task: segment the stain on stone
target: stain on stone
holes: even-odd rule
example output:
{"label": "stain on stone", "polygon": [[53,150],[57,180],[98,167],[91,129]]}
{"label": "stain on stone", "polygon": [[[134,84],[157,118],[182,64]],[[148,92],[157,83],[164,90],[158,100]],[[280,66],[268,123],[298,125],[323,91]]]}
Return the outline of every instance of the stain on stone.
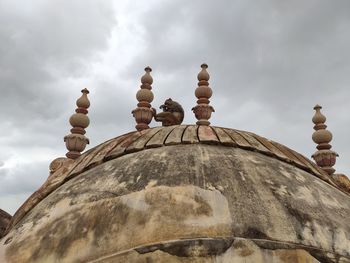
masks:
{"label": "stain on stone", "polygon": [[238,254],[243,257],[246,257],[254,253],[254,251],[248,247],[244,241],[240,240],[236,240],[233,244],[233,246],[237,251],[238,249]]}
{"label": "stain on stone", "polygon": [[266,234],[262,232],[258,229],[253,227],[248,227],[246,231],[245,231],[243,235],[245,238],[260,239],[270,239]]}
{"label": "stain on stone", "polygon": [[247,247],[247,242],[242,240],[235,240],[233,244],[234,251],[235,250],[237,250],[239,255],[243,257],[246,257],[253,254],[254,252],[248,245]]}
{"label": "stain on stone", "polygon": [[12,255],[16,255],[15,251],[21,248],[25,248],[28,243],[35,242],[39,242],[39,245],[34,247],[31,257],[32,260],[36,260],[43,259],[54,251],[58,258],[62,258],[71,247],[73,247],[73,243],[78,240],[88,240],[87,234],[92,231],[94,236],[93,241],[96,242],[108,234],[112,225],[111,218],[114,218],[113,225],[122,226],[126,224],[131,209],[122,203],[115,203],[110,209],[106,209],[96,206],[93,210],[80,212],[76,211],[70,212],[64,215],[65,219],[59,218],[55,220],[51,223],[40,229],[37,233],[38,240],[30,239],[21,241],[10,246],[8,253]]}
{"label": "stain on stone", "polygon": [[[194,197],[188,196],[188,198],[183,198],[183,200],[178,200],[176,195],[182,196],[183,193],[179,192],[178,193],[170,191],[167,191],[167,188],[159,188],[152,191],[145,193],[145,202],[149,205],[154,209],[162,211],[162,217],[175,218],[178,220],[182,221],[186,219],[192,215],[198,215],[211,216],[213,212],[209,204],[199,195],[195,195]],[[192,203],[190,200],[193,199]]]}
{"label": "stain on stone", "polygon": [[332,260],[330,257],[329,253],[328,253],[325,251],[318,250],[314,249],[308,249],[309,253],[315,258],[322,263],[337,263],[339,262],[344,263],[348,262],[350,263],[350,259],[349,257],[348,261],[340,261],[340,256],[334,255],[334,257]]}
{"label": "stain on stone", "polygon": [[6,239],[4,243],[6,245],[12,242],[13,237],[10,237]]}
{"label": "stain on stone", "polygon": [[268,240],[253,240],[254,243],[259,247],[263,249],[273,250],[282,249],[294,249],[298,248],[297,244],[290,243],[276,242]]}
{"label": "stain on stone", "polygon": [[290,206],[287,207],[289,213],[294,217],[301,223],[309,222],[313,220],[312,219],[310,215],[305,213],[304,213],[298,209],[296,209]]}
{"label": "stain on stone", "polygon": [[180,240],[167,243],[160,243],[155,245],[147,246],[135,249],[138,253],[143,254],[153,252],[157,250],[160,250],[169,254],[180,257],[205,257],[223,254],[233,243],[233,239],[227,238],[214,238],[210,239],[202,239]]}
{"label": "stain on stone", "polygon": [[195,194],[194,199],[197,203],[199,206],[194,209],[194,213],[198,215],[201,215],[212,216],[213,212],[213,211],[211,207],[201,196]]}
{"label": "stain on stone", "polygon": [[[340,256],[333,253],[316,248],[308,246],[298,244],[277,242],[266,240],[253,240],[254,243],[260,248],[268,250],[303,250],[307,251],[307,252],[321,263],[350,263],[350,258],[346,259],[345,258]],[[292,263],[296,262],[295,257],[287,260],[281,255],[283,260],[286,260],[282,262],[288,262]],[[235,247],[236,243],[238,247],[242,247],[243,246],[239,244],[237,240],[234,244]],[[242,242],[242,243],[244,247],[244,242]],[[342,258],[343,261],[339,260]],[[293,261],[288,261],[288,260],[292,260]]]}
{"label": "stain on stone", "polygon": [[[54,250],[56,254],[60,257],[62,257],[74,241],[81,239],[86,238],[88,232],[83,230],[87,226],[86,217],[85,219],[77,212],[72,212],[66,216],[70,219],[64,222],[60,219],[56,220],[52,222],[52,224],[47,225],[47,227],[40,229],[37,234],[39,238],[40,245],[36,247],[32,254],[32,259],[37,260],[41,258],[45,258],[45,255],[51,251]],[[55,238],[58,234],[67,233],[59,239]]]}

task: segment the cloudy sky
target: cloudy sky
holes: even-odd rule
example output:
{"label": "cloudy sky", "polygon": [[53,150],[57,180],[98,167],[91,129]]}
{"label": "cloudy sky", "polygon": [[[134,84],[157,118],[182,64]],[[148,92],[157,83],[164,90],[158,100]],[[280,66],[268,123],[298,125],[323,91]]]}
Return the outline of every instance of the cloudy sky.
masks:
{"label": "cloudy sky", "polygon": [[90,91],[91,108],[89,114],[91,122],[86,134],[91,140],[90,148],[108,139],[134,129],[134,121],[130,112],[136,105],[135,94],[138,90],[144,67],[148,65],[152,66],[154,100],[153,106],[157,108],[168,96],[178,101],[184,106],[186,112],[185,123],[192,124],[196,121],[190,109],[196,104],[194,92],[201,63],[206,62],[211,76],[210,83],[214,93],[211,102],[216,111],[211,118],[212,125],[228,127],[251,131],[284,144],[309,157],[316,149],[311,139],[313,107],[316,103],[322,104],[329,128],[333,134],[333,149],[340,154],[336,167],[338,172],[349,173],[350,147],[349,141],[350,127],[350,34],[350,1],[295,0],[291,1],[269,0],[227,0],[223,1],[197,0],[151,0],[143,1],[73,0],[34,1],[0,0],[0,208],[13,214],[26,198],[44,182],[48,175],[48,165],[53,159],[67,153],[62,138],[70,131],[68,120],[75,108],[75,101],[80,95],[80,90],[86,86]]}

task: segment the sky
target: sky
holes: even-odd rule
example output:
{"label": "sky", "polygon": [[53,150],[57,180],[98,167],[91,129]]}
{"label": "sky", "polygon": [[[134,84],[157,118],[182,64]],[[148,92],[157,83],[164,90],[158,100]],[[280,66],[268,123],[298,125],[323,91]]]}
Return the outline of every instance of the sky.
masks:
{"label": "sky", "polygon": [[[336,166],[337,172],[349,174],[350,146],[349,142],[350,126],[350,0],[297,0],[291,1],[269,0],[190,0],[149,0],[145,1],[77,0],[30,1],[0,0],[0,208],[12,214],[45,181],[49,174],[48,166],[52,160],[65,155],[66,151],[63,138],[71,128],[68,121],[75,108],[75,102],[83,88],[89,88],[91,105],[89,112],[90,123],[86,135],[90,140],[89,149],[109,139],[135,129],[135,122],[131,114],[137,103],[135,98],[145,66],[152,66],[154,100],[151,105],[157,109],[168,97],[179,102],[185,109],[185,124],[193,124],[197,121],[190,109],[197,104],[194,91],[197,86],[197,75],[203,62],[209,65],[210,83],[213,93],[210,104],[216,109],[210,120],[213,125],[250,131],[281,143],[310,158],[315,151],[315,145],[312,140],[313,126],[311,119],[314,113],[313,108],[317,103],[323,106],[322,112],[326,115],[328,128],[333,134],[332,149],[339,154]],[[158,126],[153,120],[151,127]]]}

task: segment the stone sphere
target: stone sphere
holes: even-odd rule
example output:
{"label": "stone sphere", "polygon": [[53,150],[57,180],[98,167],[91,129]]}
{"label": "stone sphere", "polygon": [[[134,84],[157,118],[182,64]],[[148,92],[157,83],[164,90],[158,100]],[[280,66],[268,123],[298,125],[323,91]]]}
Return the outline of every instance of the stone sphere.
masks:
{"label": "stone sphere", "polygon": [[88,116],[84,114],[80,113],[75,113],[70,117],[69,121],[72,126],[75,127],[87,128],[89,125],[89,121],[90,123]]}
{"label": "stone sphere", "polygon": [[140,102],[141,101],[145,101],[149,103],[153,102],[154,96],[151,90],[147,89],[141,89],[139,90],[138,91],[136,95],[136,99]]}
{"label": "stone sphere", "polygon": [[322,130],[318,130],[313,133],[312,138],[314,142],[318,144],[323,143],[329,143],[332,139],[332,133],[330,131],[323,129]]}

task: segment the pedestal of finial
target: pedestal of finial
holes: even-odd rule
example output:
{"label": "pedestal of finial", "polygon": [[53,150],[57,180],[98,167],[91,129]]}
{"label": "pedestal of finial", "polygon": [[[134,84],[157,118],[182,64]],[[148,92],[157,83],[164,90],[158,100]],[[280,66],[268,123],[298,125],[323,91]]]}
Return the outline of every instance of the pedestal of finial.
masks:
{"label": "pedestal of finial", "polygon": [[66,147],[69,151],[66,154],[67,157],[73,159],[74,159],[78,158],[84,150],[86,146],[89,142],[88,138],[81,134],[70,134],[64,137],[64,141],[66,145]]}
{"label": "pedestal of finial", "polygon": [[199,104],[192,108],[193,113],[194,111],[195,116],[198,121],[195,123],[198,125],[205,125],[209,126],[210,124],[209,120],[211,116],[212,112],[214,112],[214,111],[213,107],[207,104]]}
{"label": "pedestal of finial", "polygon": [[336,162],[336,158],[338,155],[337,153],[331,150],[317,150],[312,156],[313,160],[314,159],[318,166],[319,166],[330,175],[334,173],[336,169],[332,168],[335,164]]}
{"label": "pedestal of finial", "polygon": [[154,113],[152,109],[145,107],[138,107],[132,111],[133,117],[134,117],[137,124],[135,127],[138,131],[144,130],[149,128],[148,124],[150,123],[153,117]]}

